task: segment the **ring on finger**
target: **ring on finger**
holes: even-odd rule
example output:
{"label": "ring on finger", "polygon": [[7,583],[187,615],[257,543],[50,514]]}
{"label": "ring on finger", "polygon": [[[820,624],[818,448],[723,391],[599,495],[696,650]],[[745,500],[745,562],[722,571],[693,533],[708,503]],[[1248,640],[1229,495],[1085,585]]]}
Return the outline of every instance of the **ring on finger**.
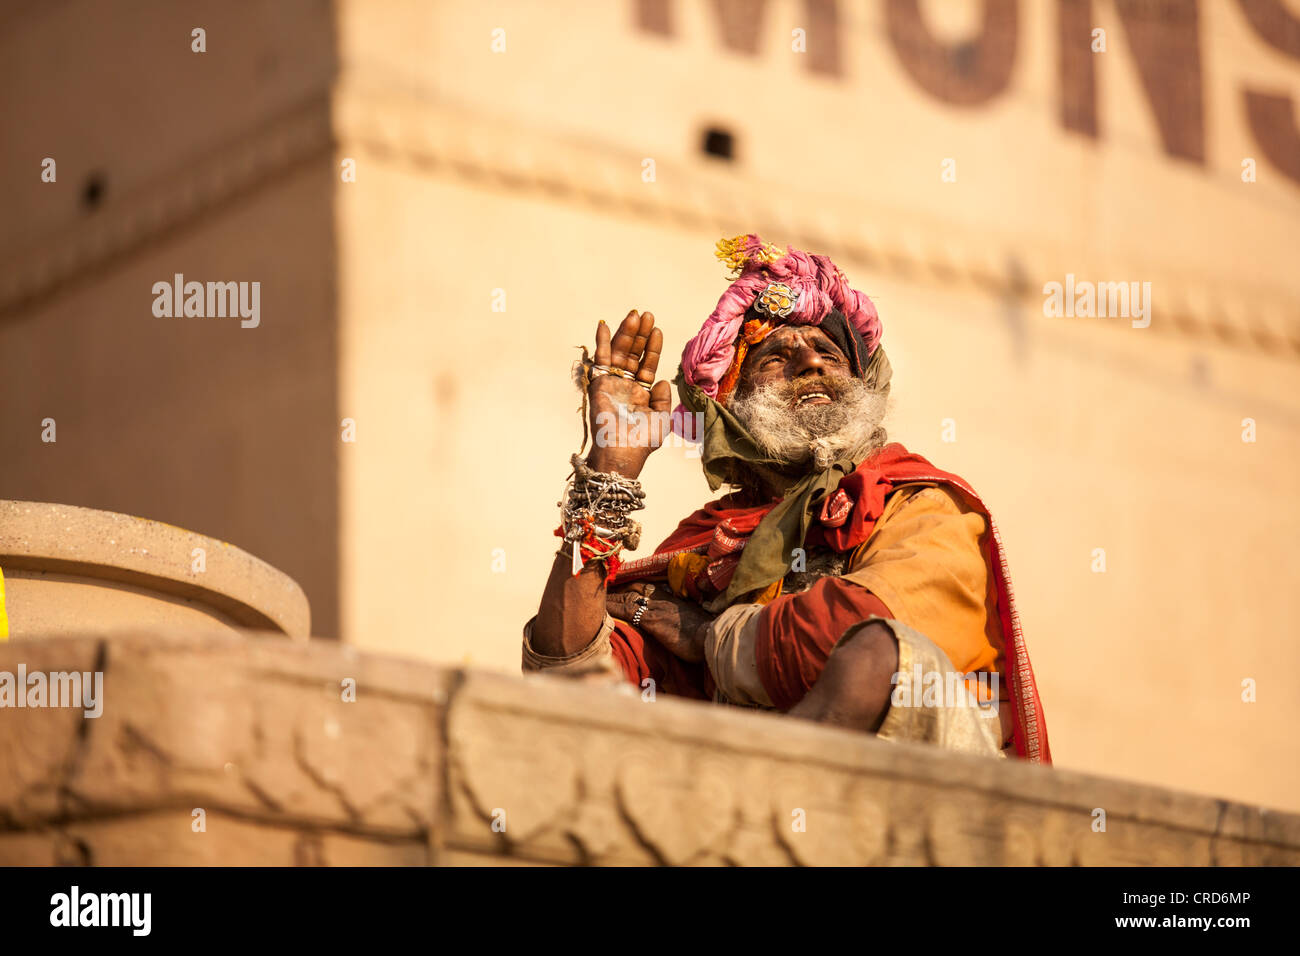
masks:
{"label": "ring on finger", "polygon": [[627,371],[623,369],[600,365],[593,365],[590,370],[589,375],[589,380],[604,375],[611,375],[632,380],[639,386],[649,392],[653,390],[653,383],[645,383],[636,378],[636,374]]}
{"label": "ring on finger", "polygon": [[645,595],[641,595],[636,599],[637,609],[633,616],[631,623],[633,626],[637,626],[642,616],[649,605],[649,602]]}

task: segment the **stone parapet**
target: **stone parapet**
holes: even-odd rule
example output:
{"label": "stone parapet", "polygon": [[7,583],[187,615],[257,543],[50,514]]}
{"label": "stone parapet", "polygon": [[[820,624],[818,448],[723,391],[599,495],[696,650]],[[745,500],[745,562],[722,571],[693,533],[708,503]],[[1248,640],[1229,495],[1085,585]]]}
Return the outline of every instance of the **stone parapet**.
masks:
{"label": "stone parapet", "polygon": [[1300,863],[1300,816],[1036,766],[889,743],[790,719],[571,683],[552,677],[517,678],[364,654],[332,643],[255,639],[266,635],[136,628],[127,632],[13,641],[0,647],[0,672],[103,671],[103,716],[85,719],[80,709],[0,709],[0,864],[190,865],[219,864],[662,864],[821,865],[904,864],[1188,865]]}

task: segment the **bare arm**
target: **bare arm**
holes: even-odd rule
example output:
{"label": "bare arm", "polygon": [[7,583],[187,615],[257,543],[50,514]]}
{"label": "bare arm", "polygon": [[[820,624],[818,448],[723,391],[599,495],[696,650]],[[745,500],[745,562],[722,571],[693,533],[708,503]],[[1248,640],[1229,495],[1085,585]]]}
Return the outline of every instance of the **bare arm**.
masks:
{"label": "bare arm", "polygon": [[[595,440],[586,460],[591,469],[637,479],[649,455],[662,443],[671,406],[671,391],[668,381],[654,382],[662,346],[662,332],[654,326],[654,315],[631,311],[611,338],[610,329],[602,320],[597,327],[595,364],[624,370],[635,375],[635,380],[608,374],[593,378],[588,388],[590,424]],[[569,656],[583,649],[598,633],[606,614],[605,568],[602,562],[593,562],[573,576],[571,554],[564,548],[552,565],[532,632],[532,647],[537,653],[556,657]],[[629,427],[625,436],[616,428],[601,427],[617,421],[620,404],[630,416],[649,415],[644,442],[634,444],[638,430]],[[653,384],[651,391],[637,383]]]}

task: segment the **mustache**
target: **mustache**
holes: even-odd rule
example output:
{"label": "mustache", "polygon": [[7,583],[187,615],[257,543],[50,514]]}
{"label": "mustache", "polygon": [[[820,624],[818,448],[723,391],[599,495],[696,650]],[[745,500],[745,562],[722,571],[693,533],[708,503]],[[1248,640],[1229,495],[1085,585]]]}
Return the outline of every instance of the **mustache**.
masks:
{"label": "mustache", "polygon": [[834,400],[838,400],[841,394],[851,387],[843,383],[858,381],[848,376],[836,376],[775,382],[762,387],[751,392],[751,397],[763,389],[768,389],[773,397],[785,400],[791,404],[805,395],[815,392],[827,393]]}

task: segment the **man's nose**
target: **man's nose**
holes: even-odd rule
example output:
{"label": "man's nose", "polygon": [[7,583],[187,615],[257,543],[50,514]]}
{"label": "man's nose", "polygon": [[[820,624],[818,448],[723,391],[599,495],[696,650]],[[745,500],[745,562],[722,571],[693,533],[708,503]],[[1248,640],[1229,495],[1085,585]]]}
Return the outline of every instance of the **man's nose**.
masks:
{"label": "man's nose", "polygon": [[819,352],[814,347],[804,346],[794,352],[791,358],[790,366],[792,379],[808,375],[825,375],[825,364]]}

